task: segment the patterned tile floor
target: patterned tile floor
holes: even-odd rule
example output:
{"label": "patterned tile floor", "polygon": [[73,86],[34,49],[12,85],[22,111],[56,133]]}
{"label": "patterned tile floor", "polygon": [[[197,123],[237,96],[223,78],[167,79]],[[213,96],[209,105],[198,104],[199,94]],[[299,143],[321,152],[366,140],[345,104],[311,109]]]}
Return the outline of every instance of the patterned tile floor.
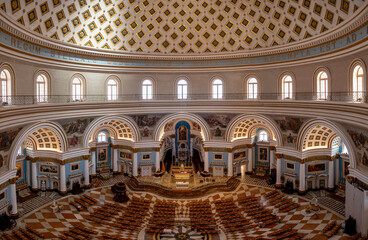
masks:
{"label": "patterned tile floor", "polygon": [[[22,204],[20,213],[22,217],[18,221],[18,226],[23,227],[28,223],[40,231],[46,233],[49,239],[58,239],[57,236],[72,227],[73,223],[82,223],[85,227],[92,228],[101,234],[106,233],[118,235],[127,239],[150,239],[137,232],[124,231],[92,222],[85,219],[83,217],[95,211],[98,206],[92,206],[87,211],[79,212],[72,206],[68,203],[78,196],[68,196],[63,198],[58,194],[51,192],[47,192],[45,196],[39,196],[28,201]],[[229,240],[242,239],[246,236],[251,237],[265,236],[273,229],[287,225],[305,235],[304,239],[309,239],[317,235],[325,225],[334,220],[343,223],[343,218],[333,212],[344,213],[344,204],[326,196],[321,192],[317,191],[308,193],[302,198],[295,195],[288,195],[292,200],[299,203],[301,207],[295,210],[285,213],[275,211],[282,221],[280,224],[264,228],[256,228],[246,232],[240,232],[230,233],[222,232],[219,238]],[[209,199],[212,206],[212,213],[216,214],[216,209],[213,203],[215,200],[231,198],[236,202],[240,194],[258,196],[272,190],[272,186],[268,185],[264,180],[256,179],[247,176],[241,179],[242,183],[238,189],[232,193],[217,193],[202,199]],[[322,208],[317,216],[311,217],[304,216],[301,210],[310,203],[305,199],[312,199],[315,195],[321,205],[327,205],[334,211],[330,211]],[[103,202],[112,202],[112,194],[109,187],[100,187],[86,192],[86,194],[98,200],[100,205]],[[164,200],[163,198],[150,193],[127,192],[129,196],[152,200],[149,218],[151,215],[154,202],[158,200]],[[189,217],[189,210],[186,206],[189,200],[178,200],[179,206],[176,212],[179,218]],[[127,177],[117,175],[110,179],[102,182],[100,186],[109,186],[119,181],[125,181]],[[53,200],[57,200],[58,204],[64,205],[64,210],[60,213],[52,213],[49,207]],[[343,233],[341,231],[331,239],[343,239]],[[217,221],[219,229],[224,230],[218,217],[214,215]],[[250,218],[244,213],[245,218]],[[272,210],[272,206],[266,207]],[[143,238],[138,238],[138,236],[143,236]],[[144,224],[142,229],[147,225]]]}

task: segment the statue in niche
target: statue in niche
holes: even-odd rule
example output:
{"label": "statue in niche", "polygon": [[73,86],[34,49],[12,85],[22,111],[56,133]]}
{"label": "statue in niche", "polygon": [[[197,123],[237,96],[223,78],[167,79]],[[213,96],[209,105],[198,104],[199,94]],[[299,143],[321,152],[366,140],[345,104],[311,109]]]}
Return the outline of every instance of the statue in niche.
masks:
{"label": "statue in niche", "polygon": [[179,135],[179,140],[187,140],[187,134],[186,127],[184,126],[180,126],[178,131]]}

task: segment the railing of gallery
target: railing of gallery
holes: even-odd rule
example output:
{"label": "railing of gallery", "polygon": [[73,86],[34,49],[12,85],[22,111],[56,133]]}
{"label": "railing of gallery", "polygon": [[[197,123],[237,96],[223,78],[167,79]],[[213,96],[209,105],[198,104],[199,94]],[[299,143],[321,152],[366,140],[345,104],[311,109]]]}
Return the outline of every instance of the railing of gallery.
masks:
{"label": "railing of gallery", "polygon": [[40,104],[45,103],[57,104],[76,103],[88,103],[111,102],[134,102],[138,101],[143,102],[166,101],[173,101],[185,103],[192,101],[258,101],[263,100],[274,101],[278,100],[291,101],[295,100],[300,101],[326,101],[349,102],[365,103],[368,100],[366,92],[334,92],[327,95],[319,93],[303,92],[299,92],[292,95],[284,94],[270,93],[252,94],[254,95],[239,93],[229,93],[220,95],[208,94],[190,94],[186,95],[168,94],[157,94],[144,96],[141,94],[115,95],[111,96],[101,95],[89,95],[83,96],[61,95],[44,96],[22,95],[0,97],[3,106]]}

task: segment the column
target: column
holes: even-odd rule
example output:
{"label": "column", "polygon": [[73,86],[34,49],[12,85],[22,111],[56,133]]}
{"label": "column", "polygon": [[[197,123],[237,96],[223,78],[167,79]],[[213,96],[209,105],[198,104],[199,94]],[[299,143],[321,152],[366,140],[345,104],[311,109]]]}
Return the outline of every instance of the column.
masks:
{"label": "column", "polygon": [[37,173],[37,164],[36,162],[32,162],[31,164],[32,172],[31,176],[32,178],[32,190],[37,191],[38,189]]}
{"label": "column", "polygon": [[18,215],[17,204],[16,187],[15,180],[11,179],[14,181],[11,181],[10,188],[11,201],[12,209],[10,213],[11,216],[16,216]]}
{"label": "column", "polygon": [[133,154],[133,176],[138,176],[138,163],[137,154],[135,151]]}
{"label": "column", "polygon": [[271,146],[270,149],[270,173],[272,168],[273,170],[275,167],[275,147]]}
{"label": "column", "polygon": [[328,189],[330,190],[334,189],[335,185],[334,180],[334,159],[331,159],[329,162],[328,179]]}
{"label": "column", "polygon": [[227,161],[228,167],[228,176],[233,176],[233,156],[232,152],[228,152],[228,163]]}
{"label": "column", "polygon": [[306,191],[306,187],[305,182],[306,181],[305,176],[305,163],[303,162],[304,163],[300,163],[300,167],[299,182],[299,191],[300,193],[304,193]]}
{"label": "column", "polygon": [[160,152],[159,151],[160,150],[156,151],[156,160],[155,165],[156,171],[159,171],[160,169]]}
{"label": "column", "polygon": [[89,177],[90,173],[89,175],[89,163],[88,158],[87,160],[83,160],[84,164],[84,176],[85,180],[84,185],[86,186],[90,184]]}
{"label": "column", "polygon": [[93,164],[92,167],[92,171],[91,175],[94,176],[96,176],[96,155],[95,151],[92,151],[91,154],[91,164]]}
{"label": "column", "polygon": [[113,164],[112,162],[113,168],[113,172],[116,173],[118,172],[118,150],[119,149],[115,148],[113,150]]}
{"label": "column", "polygon": [[59,182],[60,190],[59,188],[60,193],[65,193],[67,192],[66,185],[66,174],[65,165],[63,164],[64,165],[60,165],[60,184]]}
{"label": "column", "polygon": [[248,173],[252,173],[253,171],[253,163],[254,159],[253,150],[253,146],[252,148],[248,148],[248,160],[247,171]]}
{"label": "column", "polygon": [[209,171],[209,160],[208,151],[205,151],[204,167],[204,171],[210,172]]}
{"label": "column", "polygon": [[31,186],[32,185],[31,172],[31,161],[27,159],[26,161],[27,173],[27,182],[28,186]]}
{"label": "column", "polygon": [[276,161],[276,187],[280,187],[282,186],[281,177],[282,173],[281,168],[281,163],[282,159],[281,158],[277,158]]}

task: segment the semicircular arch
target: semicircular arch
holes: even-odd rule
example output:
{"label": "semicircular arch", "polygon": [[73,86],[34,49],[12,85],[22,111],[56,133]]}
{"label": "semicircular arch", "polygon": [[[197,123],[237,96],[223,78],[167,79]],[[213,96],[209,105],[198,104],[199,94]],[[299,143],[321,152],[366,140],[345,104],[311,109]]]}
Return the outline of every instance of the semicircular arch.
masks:
{"label": "semicircular arch", "polygon": [[176,114],[171,114],[164,117],[159,121],[155,128],[153,136],[154,136],[154,141],[160,141],[162,131],[164,130],[165,125],[169,122],[173,120],[180,119],[186,119],[191,120],[197,123],[201,128],[204,140],[205,141],[209,141],[210,139],[210,135],[209,126],[203,118],[195,114],[189,113],[174,113]]}

